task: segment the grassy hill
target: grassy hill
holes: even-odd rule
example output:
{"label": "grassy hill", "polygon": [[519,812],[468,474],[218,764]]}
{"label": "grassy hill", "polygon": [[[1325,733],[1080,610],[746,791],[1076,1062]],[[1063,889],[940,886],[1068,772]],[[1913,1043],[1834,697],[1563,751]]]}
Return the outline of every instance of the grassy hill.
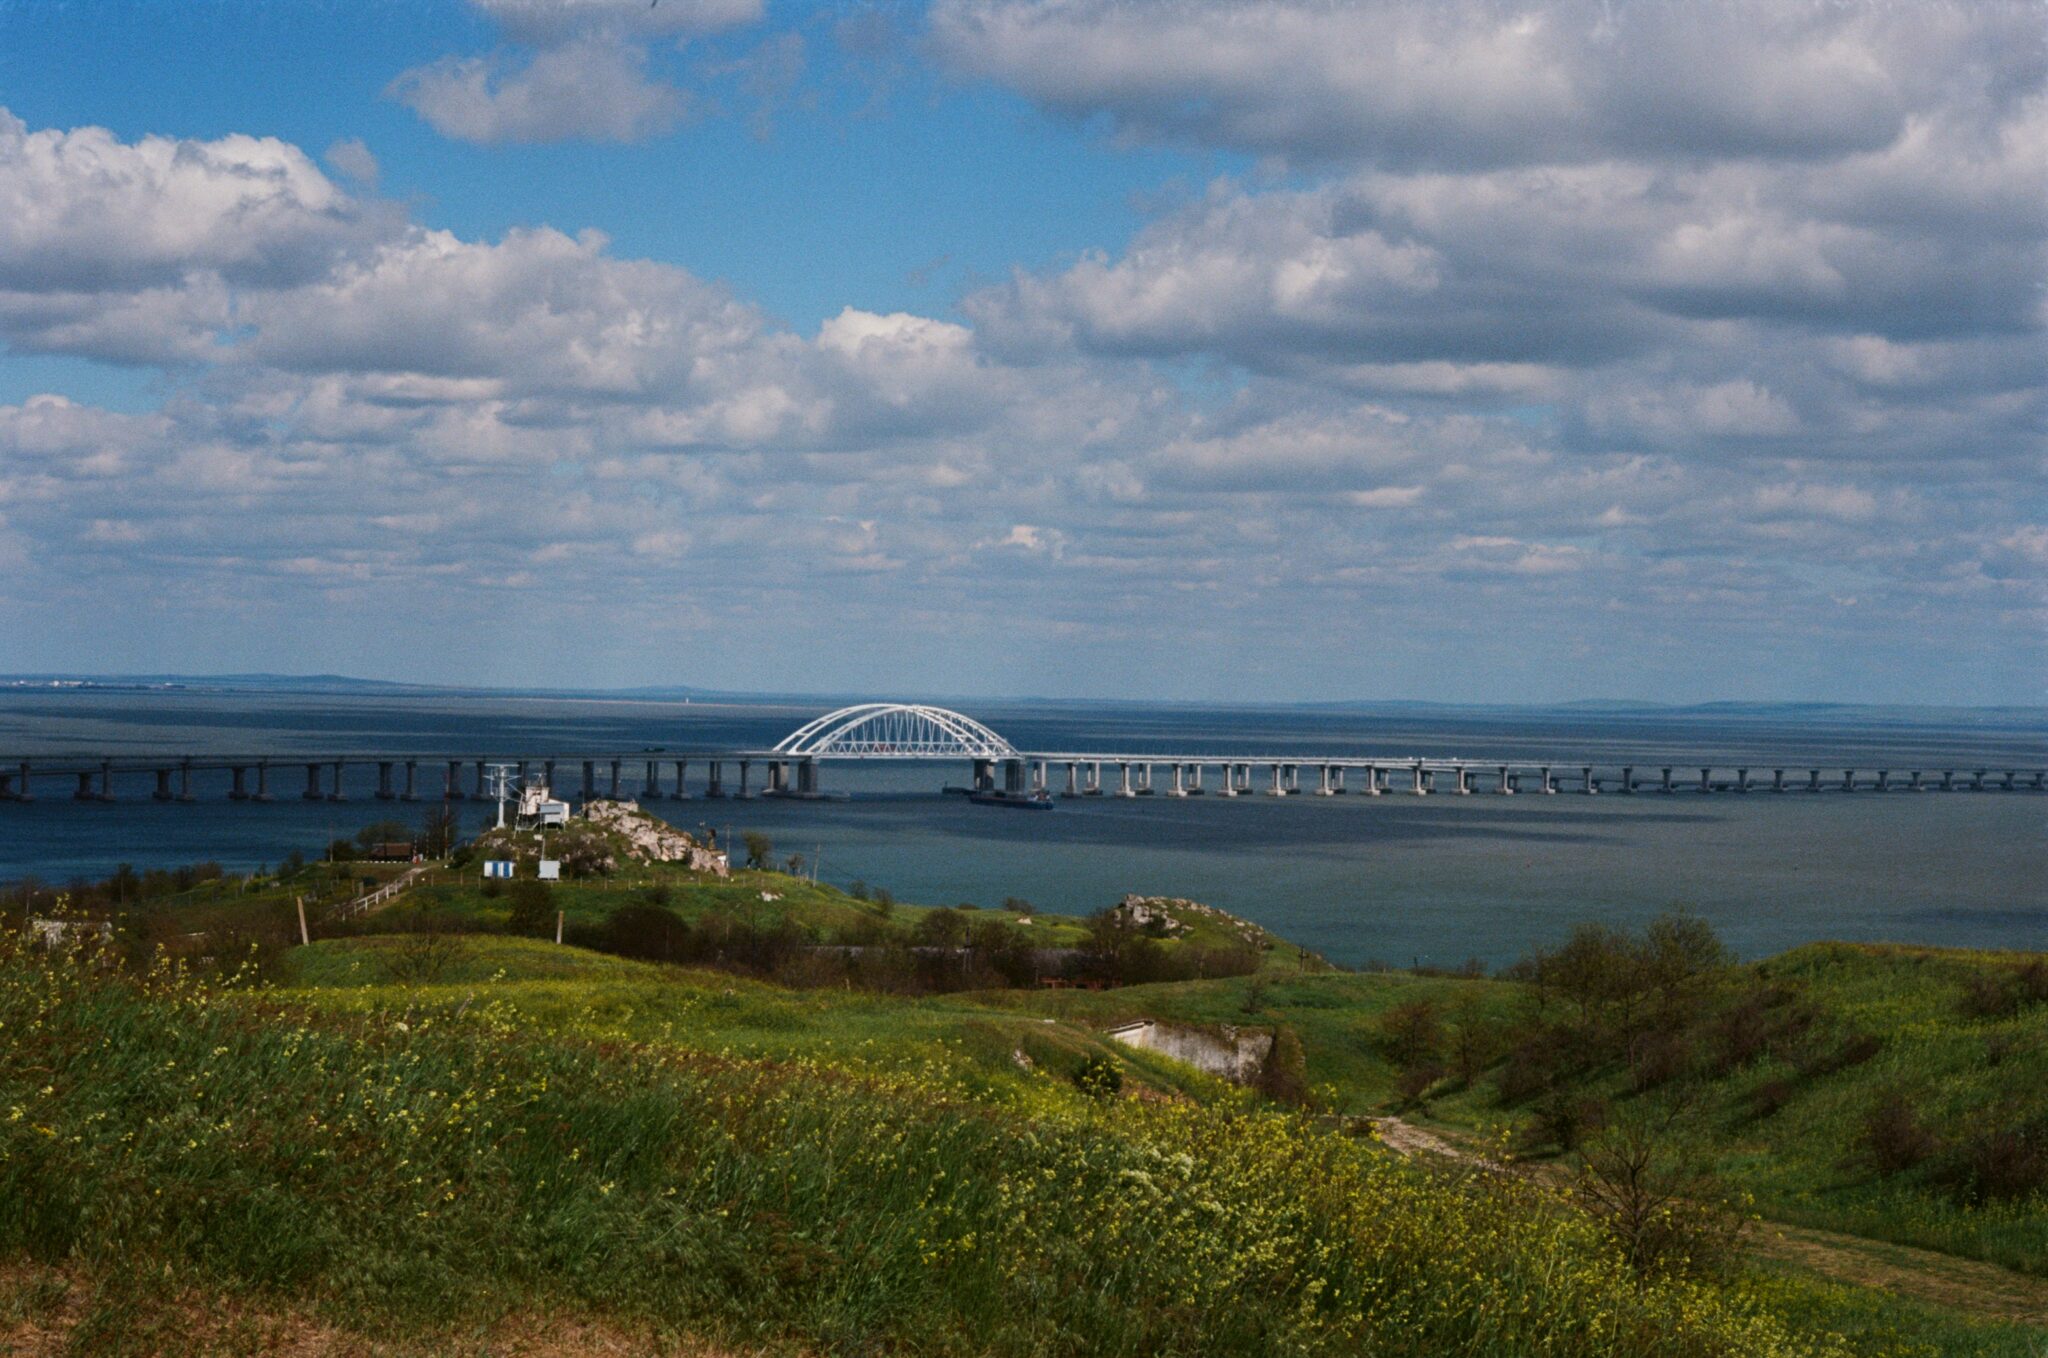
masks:
{"label": "grassy hill", "polygon": [[[644,944],[620,919],[669,920],[707,965],[671,965],[506,933],[520,918],[514,896],[449,867],[367,920],[340,920],[324,907],[361,885],[349,866],[180,887],[123,918],[147,927],[105,963],[33,953],[0,934],[0,1201],[27,1207],[0,1215],[0,1349],[38,1332],[80,1351],[254,1351],[281,1345],[157,1319],[232,1314],[290,1334],[408,1353],[566,1332],[553,1352],[653,1350],[685,1341],[719,1351],[972,1354],[1302,1353],[2027,1355],[2048,1336],[2048,1199],[2034,1175],[2048,1125],[2048,985],[2040,956],[1816,944],[1755,965],[1732,966],[1684,923],[1638,938],[1591,930],[1504,978],[1345,972],[1193,903],[1150,903],[1124,921],[901,905],[767,871],[718,876],[625,861],[540,898],[586,942]],[[1784,1231],[1752,1231],[1745,1251],[1646,1262],[1586,1193],[1590,1172],[1642,1127],[1657,1136],[1645,1176],[1681,1185],[1673,1219],[1731,1192]],[[1129,1020],[1269,1032],[1300,1069],[1284,1105],[1106,1035]],[[1095,990],[1003,981],[973,958],[1009,935],[1192,979]],[[895,989],[859,981],[849,959],[871,949],[940,964]],[[1357,1119],[1395,1114],[1450,1155],[1394,1155]],[[297,948],[293,896],[311,896],[316,942]],[[732,942],[780,937],[771,965]],[[189,962],[147,961],[150,942],[170,942]],[[1199,977],[1218,958],[1244,973]]]}

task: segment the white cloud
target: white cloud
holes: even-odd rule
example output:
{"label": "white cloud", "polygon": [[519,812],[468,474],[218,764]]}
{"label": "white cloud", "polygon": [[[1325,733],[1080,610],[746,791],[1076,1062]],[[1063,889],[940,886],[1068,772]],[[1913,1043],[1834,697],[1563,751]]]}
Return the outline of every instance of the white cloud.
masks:
{"label": "white cloud", "polygon": [[689,111],[686,93],[649,75],[646,49],[602,33],[579,35],[558,46],[544,47],[523,60],[502,51],[488,58],[448,57],[401,73],[386,92],[412,109],[445,137],[483,144],[556,142],[574,140],[632,142],[670,131]]}
{"label": "white cloud", "polygon": [[360,138],[348,138],[332,142],[323,157],[331,167],[367,189],[375,189],[381,172],[377,159]]}

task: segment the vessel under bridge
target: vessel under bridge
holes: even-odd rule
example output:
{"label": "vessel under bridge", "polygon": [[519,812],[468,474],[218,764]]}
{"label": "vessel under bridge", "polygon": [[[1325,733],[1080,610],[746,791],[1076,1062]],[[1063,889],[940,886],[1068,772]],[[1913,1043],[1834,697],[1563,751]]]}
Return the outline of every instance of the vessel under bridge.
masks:
{"label": "vessel under bridge", "polygon": [[964,713],[922,704],[867,703],[824,714],[766,749],[468,753],[31,754],[0,758],[0,800],[25,803],[50,790],[83,801],[196,801],[195,773],[231,800],[259,803],[285,797],[338,802],[364,796],[387,801],[493,799],[500,770],[508,787],[537,782],[584,798],[825,797],[823,766],[836,761],[911,761],[965,764],[971,791],[1060,797],[1609,794],[2048,792],[2048,769],[2011,760],[1922,760],[1912,767],[1813,763],[1698,764],[1648,757],[1631,760],[1573,758],[1568,751],[1540,760],[1388,752],[1374,756],[1184,750],[1026,752]]}

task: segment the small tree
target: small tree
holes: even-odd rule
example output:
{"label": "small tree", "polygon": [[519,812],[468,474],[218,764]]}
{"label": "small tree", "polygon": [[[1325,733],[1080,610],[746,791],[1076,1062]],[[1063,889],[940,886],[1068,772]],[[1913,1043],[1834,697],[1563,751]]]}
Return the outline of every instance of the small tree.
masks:
{"label": "small tree", "polygon": [[745,866],[750,869],[765,870],[773,850],[772,840],[766,835],[758,831],[750,830],[744,832],[742,838],[746,853]]}
{"label": "small tree", "polygon": [[1718,1186],[1693,1149],[1672,1131],[1683,1105],[1676,1105],[1663,1121],[1632,1120],[1611,1125],[1582,1151],[1576,1177],[1577,1199],[1614,1240],[1638,1277],[1710,1276],[1724,1271],[1732,1260],[1745,1223],[1728,1207]]}
{"label": "small tree", "polygon": [[1123,1081],[1120,1066],[1108,1055],[1098,1054],[1088,1058],[1073,1074],[1073,1082],[1082,1092],[1094,1098],[1107,1100],[1120,1094]]}

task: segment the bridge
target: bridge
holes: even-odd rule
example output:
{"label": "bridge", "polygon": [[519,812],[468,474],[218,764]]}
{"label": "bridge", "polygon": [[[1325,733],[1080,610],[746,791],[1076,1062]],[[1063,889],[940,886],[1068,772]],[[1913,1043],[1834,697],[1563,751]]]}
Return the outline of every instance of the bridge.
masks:
{"label": "bridge", "polygon": [[[290,778],[303,769],[302,799],[341,802],[366,792],[380,800],[493,799],[491,769],[504,766],[519,785],[536,778],[560,791],[559,772],[580,773],[582,798],[751,797],[756,766],[764,775],[759,796],[822,798],[821,765],[833,761],[964,761],[975,792],[1071,797],[1364,795],[1666,794],[1872,792],[2048,792],[2048,770],[2011,761],[1922,761],[1920,767],[1710,765],[1556,757],[1542,760],[1451,757],[1266,754],[1224,751],[1025,752],[970,716],[935,706],[877,702],[842,708],[806,723],[769,749],[689,752],[509,752],[499,756],[351,753],[14,756],[0,759],[0,802],[32,802],[37,779],[81,801],[112,802],[123,794],[170,802],[197,801],[194,774],[208,775],[230,801],[265,802],[289,793]],[[700,795],[689,791],[691,766],[704,769]]]}

